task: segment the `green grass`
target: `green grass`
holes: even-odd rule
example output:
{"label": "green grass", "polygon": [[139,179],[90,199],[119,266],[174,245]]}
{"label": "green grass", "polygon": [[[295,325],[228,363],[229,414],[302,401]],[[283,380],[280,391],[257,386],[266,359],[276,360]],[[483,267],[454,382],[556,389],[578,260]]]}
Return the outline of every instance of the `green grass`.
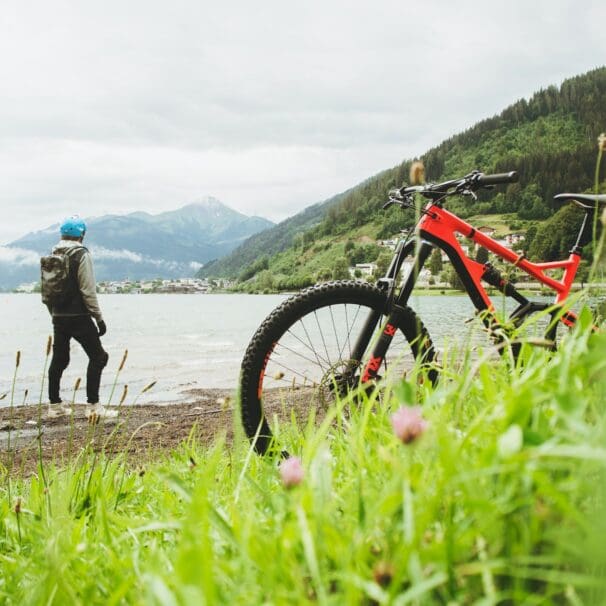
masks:
{"label": "green grass", "polygon": [[[163,460],[145,463],[120,457],[104,462],[88,448],[64,468],[46,467],[46,477],[13,478],[9,503],[4,476],[0,493],[0,602],[10,604],[302,604],[601,604],[605,563],[602,539],[606,528],[603,505],[606,458],[604,415],[606,367],[606,335],[588,333],[588,318],[554,355],[536,347],[525,351],[524,364],[513,370],[506,360],[470,355],[463,364],[446,364],[443,380],[435,390],[415,384],[414,378],[363,402],[341,401],[321,424],[287,425],[280,430],[279,440],[302,459],[306,475],[301,485],[288,490],[281,485],[277,459],[253,455],[237,427],[233,447],[227,448],[221,439],[208,448],[189,440]],[[393,433],[389,417],[397,408],[422,401],[428,428],[413,444],[401,444]]]}

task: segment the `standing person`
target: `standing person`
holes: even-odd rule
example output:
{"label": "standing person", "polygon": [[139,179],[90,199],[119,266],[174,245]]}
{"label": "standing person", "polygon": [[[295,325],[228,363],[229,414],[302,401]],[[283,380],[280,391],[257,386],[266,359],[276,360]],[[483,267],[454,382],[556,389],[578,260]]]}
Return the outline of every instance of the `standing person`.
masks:
{"label": "standing person", "polygon": [[100,337],[106,333],[106,326],[98,303],[92,259],[88,249],[82,245],[86,230],[86,223],[76,215],[65,220],[60,227],[61,241],[54,247],[51,255],[41,259],[42,275],[42,298],[51,313],[54,333],[52,358],[48,372],[49,404],[61,404],[60,389],[61,377],[70,360],[70,341],[73,337],[83,348],[89,359],[86,384],[87,402],[92,405],[99,404],[99,387],[102,372],[108,361],[108,355],[101,345]]}

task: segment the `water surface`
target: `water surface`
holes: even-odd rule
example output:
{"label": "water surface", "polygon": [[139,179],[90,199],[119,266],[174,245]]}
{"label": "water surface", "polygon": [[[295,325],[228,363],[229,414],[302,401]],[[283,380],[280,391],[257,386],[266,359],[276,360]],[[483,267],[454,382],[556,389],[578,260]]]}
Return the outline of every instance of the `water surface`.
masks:
{"label": "water surface", "polygon": [[[272,309],[285,299],[287,295],[180,295],[159,294],[155,295],[100,295],[100,304],[109,330],[102,340],[111,358],[102,378],[102,397],[108,397],[121,358],[125,349],[129,351],[126,366],[120,376],[117,393],[126,382],[129,390],[129,402],[148,382],[157,381],[155,388],[140,398],[139,402],[168,401],[183,398],[182,392],[190,388],[236,388],[242,357],[249,341],[260,323]],[[24,389],[29,389],[28,402],[38,403],[47,338],[52,332],[50,317],[37,294],[0,294],[0,396],[11,389],[16,350],[21,350],[21,363],[18,374],[15,402],[22,402]],[[474,315],[472,306],[467,296],[412,296],[411,305],[419,312],[437,346],[441,348],[446,343],[484,340],[479,322],[463,323]],[[72,342],[71,363],[63,378],[63,397],[70,397],[69,390],[79,376],[85,379],[86,357],[77,343]],[[8,403],[8,396],[0,404]]]}

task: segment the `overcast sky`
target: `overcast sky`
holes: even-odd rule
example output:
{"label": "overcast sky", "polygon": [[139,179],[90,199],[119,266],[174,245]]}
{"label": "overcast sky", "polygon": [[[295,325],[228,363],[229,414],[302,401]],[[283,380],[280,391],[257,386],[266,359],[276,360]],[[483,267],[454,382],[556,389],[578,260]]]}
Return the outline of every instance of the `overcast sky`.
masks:
{"label": "overcast sky", "polygon": [[606,63],[606,1],[436,1],[243,1],[51,1],[3,0],[0,24],[0,245],[76,212],[84,216],[144,210],[159,213],[211,195],[242,212],[279,220],[349,187],[375,173],[415,155],[536,90]]}

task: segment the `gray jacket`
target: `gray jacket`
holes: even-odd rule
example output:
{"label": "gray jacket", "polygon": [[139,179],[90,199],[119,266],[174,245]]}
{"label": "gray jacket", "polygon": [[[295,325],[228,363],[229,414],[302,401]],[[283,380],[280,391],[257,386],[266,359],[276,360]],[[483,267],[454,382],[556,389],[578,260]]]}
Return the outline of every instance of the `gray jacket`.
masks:
{"label": "gray jacket", "polygon": [[[77,282],[84,306],[90,315],[98,322],[102,321],[102,314],[99,305],[96,292],[96,284],[91,254],[86,250],[82,255],[78,267],[77,278]],[[53,249],[53,253],[62,252],[73,248],[82,246],[81,242],[70,240],[61,240]],[[80,314],[67,313],[52,308],[51,312],[53,316],[79,315]]]}

